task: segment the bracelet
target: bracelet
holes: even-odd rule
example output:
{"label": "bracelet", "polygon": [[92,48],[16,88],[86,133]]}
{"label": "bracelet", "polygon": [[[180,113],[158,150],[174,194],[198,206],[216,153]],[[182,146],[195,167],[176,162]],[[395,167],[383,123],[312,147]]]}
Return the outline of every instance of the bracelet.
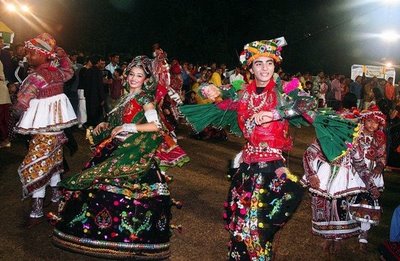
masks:
{"label": "bracelet", "polygon": [[138,132],[136,124],[128,123],[122,125],[122,130],[126,132],[136,133]]}

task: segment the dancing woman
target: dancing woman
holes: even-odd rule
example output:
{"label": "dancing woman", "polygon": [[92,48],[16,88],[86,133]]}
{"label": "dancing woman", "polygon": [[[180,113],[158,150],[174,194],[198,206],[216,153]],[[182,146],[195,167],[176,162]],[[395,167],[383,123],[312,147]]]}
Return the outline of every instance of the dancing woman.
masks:
{"label": "dancing woman", "polygon": [[59,215],[51,217],[56,221],[53,240],[56,245],[62,248],[86,254],[111,258],[168,258],[169,252],[170,226],[169,228],[171,199],[165,177],[160,170],[155,155],[162,141],[162,126],[153,99],[157,86],[157,82],[152,74],[151,60],[144,56],[137,56],[126,69],[127,81],[130,87],[130,93],[110,112],[109,121],[100,123],[93,131],[94,137],[101,141],[95,146],[95,155],[87,165],[85,170],[61,183],[64,188],[64,199],[59,208]]}

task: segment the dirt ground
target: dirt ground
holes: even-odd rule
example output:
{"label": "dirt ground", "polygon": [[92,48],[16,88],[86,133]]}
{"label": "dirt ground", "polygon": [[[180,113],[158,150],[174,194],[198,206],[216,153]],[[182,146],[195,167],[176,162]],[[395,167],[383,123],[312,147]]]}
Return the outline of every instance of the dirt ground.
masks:
{"label": "dirt ground", "polygon": [[[182,137],[178,142],[187,152],[191,159],[189,163],[183,167],[170,170],[169,174],[173,176],[174,180],[170,186],[172,197],[183,202],[183,208],[179,210],[173,208],[173,224],[183,226],[182,232],[174,231],[171,241],[171,260],[227,260],[227,250],[228,234],[224,229],[222,215],[223,205],[229,186],[226,176],[228,162],[241,148],[244,140],[230,135],[228,141],[221,142],[196,140],[187,137],[187,129],[179,131]],[[15,140],[10,148],[0,149],[0,202],[1,206],[0,219],[2,221],[0,239],[0,260],[103,260],[61,250],[52,245],[51,240],[52,226],[45,221],[29,229],[24,228],[23,224],[30,211],[30,200],[21,201],[21,184],[16,170],[25,155],[26,149],[21,140]],[[334,255],[329,256],[322,251],[322,239],[311,234],[311,212],[309,195],[305,195],[297,211],[292,218],[277,235],[274,242],[275,260],[379,260],[378,246],[388,238],[391,214],[394,209],[399,203],[400,173],[395,173],[388,171],[386,175],[386,189],[381,198],[381,203],[384,209],[382,221],[380,225],[371,229],[368,248],[366,253],[361,253],[358,248],[358,244],[355,238],[344,241],[340,250]],[[301,176],[303,171],[301,161],[302,154],[305,148],[311,141],[314,135],[312,128],[292,129],[295,144],[294,149],[288,156],[288,165],[294,174]],[[65,150],[66,157],[71,170],[67,175],[78,172],[90,155],[89,147],[84,138],[84,132],[78,129],[73,133],[79,144],[79,151],[71,157],[69,151]],[[47,207],[47,211],[52,209]]]}

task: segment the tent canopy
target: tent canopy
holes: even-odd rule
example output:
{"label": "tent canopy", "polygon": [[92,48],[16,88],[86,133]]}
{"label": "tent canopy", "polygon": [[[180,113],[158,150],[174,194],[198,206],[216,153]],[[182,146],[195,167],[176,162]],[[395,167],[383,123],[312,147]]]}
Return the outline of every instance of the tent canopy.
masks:
{"label": "tent canopy", "polygon": [[4,22],[0,21],[0,32],[13,33],[14,33]]}
{"label": "tent canopy", "polygon": [[2,36],[4,40],[4,43],[9,46],[12,42],[13,44],[14,33],[4,22],[0,21],[0,36]]}

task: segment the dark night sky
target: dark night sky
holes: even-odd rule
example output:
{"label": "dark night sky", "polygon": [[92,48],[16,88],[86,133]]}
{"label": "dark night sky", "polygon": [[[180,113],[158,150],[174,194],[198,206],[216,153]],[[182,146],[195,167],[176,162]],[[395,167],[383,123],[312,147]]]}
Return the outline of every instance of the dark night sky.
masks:
{"label": "dark night sky", "polygon": [[374,36],[386,29],[400,29],[400,4],[390,6],[384,5],[382,0],[303,0],[281,1],[255,0],[206,0],[202,1],[178,0],[32,0],[27,2],[33,6],[33,13],[50,27],[46,30],[31,17],[26,17],[37,26],[31,26],[25,21],[2,11],[2,19],[17,33],[16,40],[20,41],[44,31],[48,31],[53,34],[60,44],[68,50],[76,49],[92,53],[108,54],[113,51],[132,55],[145,54],[150,55],[152,43],[159,42],[170,58],[175,57],[195,63],[201,63],[214,61],[232,66],[238,62],[237,54],[242,50],[243,45],[251,41],[285,36],[288,43],[283,52],[283,69],[290,72],[307,71],[315,73],[321,70],[330,73],[339,72],[350,76],[351,64],[378,64],[387,61],[400,64],[400,42],[389,44]]}

